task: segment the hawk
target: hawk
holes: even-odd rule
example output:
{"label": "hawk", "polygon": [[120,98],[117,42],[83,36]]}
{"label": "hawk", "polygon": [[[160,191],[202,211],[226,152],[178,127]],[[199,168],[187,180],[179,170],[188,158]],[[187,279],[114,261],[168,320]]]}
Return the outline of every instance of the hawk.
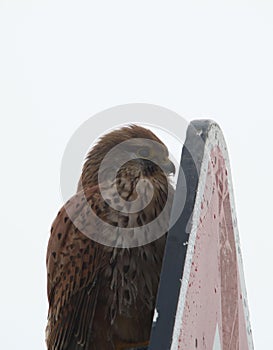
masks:
{"label": "hawk", "polygon": [[[162,220],[168,220],[174,191],[171,182],[171,174],[175,172],[174,164],[170,161],[168,149],[158,137],[148,129],[135,125],[129,125],[113,131],[101,137],[88,154],[84,165],[76,194],[62,207],[52,225],[48,245],[46,262],[47,266],[47,290],[49,306],[46,333],[47,350],[120,350],[144,348],[148,345],[167,232],[156,236],[156,239],[148,239],[148,243],[143,245],[137,243],[128,247],[119,246],[117,242],[118,235],[116,230],[123,228],[145,228],[147,224],[153,222],[167,206],[167,215]],[[104,183],[104,197],[101,191],[99,175],[103,160],[115,147],[127,141],[126,151],[131,157],[128,161],[121,165],[117,172]],[[132,203],[139,197],[142,202],[146,194],[138,189],[138,183],[140,179],[147,181],[154,187],[150,202],[137,212],[119,210],[118,204],[122,202]],[[91,209],[101,222],[111,225],[113,230],[100,229],[100,224],[94,222]],[[111,156],[112,162],[104,164],[104,173],[110,175],[117,158]],[[108,236],[110,244],[101,244],[100,239],[104,235]],[[144,236],[158,234],[147,229]],[[113,192],[114,185],[117,190]]]}

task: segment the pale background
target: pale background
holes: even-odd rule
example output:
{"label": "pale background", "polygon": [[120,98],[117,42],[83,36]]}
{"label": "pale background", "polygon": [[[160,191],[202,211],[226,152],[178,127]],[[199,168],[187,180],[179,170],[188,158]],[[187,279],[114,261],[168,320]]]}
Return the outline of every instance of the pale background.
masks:
{"label": "pale background", "polygon": [[273,91],[273,2],[268,0],[238,1],[125,1],[0,0],[0,44],[1,186],[1,211],[2,217],[0,330],[1,334],[1,349],[10,350],[28,349],[39,350],[44,349],[44,331],[46,319],[45,251],[51,222],[62,203],[59,191],[60,163],[67,141],[78,126],[93,114],[118,104],[133,102],[147,102],[170,108],[189,120],[197,118],[212,118],[222,126],[229,148],[246,279],[255,349],[273,349],[272,319],[273,293],[272,267],[273,253],[272,211]]}

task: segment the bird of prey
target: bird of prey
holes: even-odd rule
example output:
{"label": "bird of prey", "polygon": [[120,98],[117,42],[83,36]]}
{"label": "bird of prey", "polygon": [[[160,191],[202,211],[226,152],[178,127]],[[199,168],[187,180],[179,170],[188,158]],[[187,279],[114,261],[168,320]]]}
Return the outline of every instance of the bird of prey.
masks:
{"label": "bird of prey", "polygon": [[[148,129],[133,124],[114,130],[100,138],[87,156],[76,193],[61,209],[52,225],[47,252],[47,289],[49,306],[46,333],[47,350],[118,350],[146,348],[148,345],[167,232],[143,245],[137,244],[125,248],[116,244],[116,228],[140,228],[155,220],[166,207],[169,215],[172,204],[166,198],[173,198],[173,189],[170,174],[175,172],[174,164],[170,161],[168,149],[158,137]],[[105,156],[116,146],[130,140],[125,152],[133,156],[118,169],[114,178],[109,177],[103,186],[107,199],[101,193],[99,184],[99,171]],[[153,194],[149,203],[138,212],[118,211],[118,204],[124,200],[128,203],[133,202],[139,196],[146,196],[136,188],[140,179],[148,180],[153,187]],[[95,223],[90,215],[91,209],[101,221],[111,225],[113,230],[100,230],[99,224]],[[112,161],[108,168],[106,160],[104,165],[106,173],[110,174],[118,158],[110,157]],[[103,244],[95,237],[106,235],[113,244]],[[118,194],[111,192],[114,184]],[[147,231],[146,236],[156,233]],[[162,219],[168,220],[168,215]]]}

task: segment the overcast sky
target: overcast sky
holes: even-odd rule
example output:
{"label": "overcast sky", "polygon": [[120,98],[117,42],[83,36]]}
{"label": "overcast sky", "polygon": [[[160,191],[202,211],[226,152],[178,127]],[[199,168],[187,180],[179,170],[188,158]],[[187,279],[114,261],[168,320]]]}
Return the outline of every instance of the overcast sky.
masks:
{"label": "overcast sky", "polygon": [[44,339],[47,306],[46,291],[45,252],[51,223],[62,203],[59,186],[61,161],[67,143],[73,133],[83,122],[96,113],[116,105],[134,102],[152,103],[169,108],[189,120],[203,118],[215,119],[222,128],[228,145],[231,164],[242,251],[255,349],[273,349],[272,315],[273,299],[272,263],[273,259],[272,205],[273,97],[273,4],[270,0],[234,1],[160,1],[127,1],[0,0],[0,51],[1,182],[2,243],[1,250],[1,310],[0,314],[1,348],[8,350],[30,349],[45,350]]}

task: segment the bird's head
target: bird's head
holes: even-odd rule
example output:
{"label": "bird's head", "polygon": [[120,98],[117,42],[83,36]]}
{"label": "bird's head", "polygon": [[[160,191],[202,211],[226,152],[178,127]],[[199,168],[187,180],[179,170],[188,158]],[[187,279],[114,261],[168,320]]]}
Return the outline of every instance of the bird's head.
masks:
{"label": "bird's head", "polygon": [[161,140],[150,130],[137,125],[130,125],[114,130],[103,136],[99,140],[91,150],[88,155],[84,165],[81,182],[83,187],[97,185],[99,171],[103,168],[104,173],[116,171],[120,174],[127,174],[127,176],[139,174],[145,177],[160,177],[176,173],[174,163],[169,159],[169,153],[167,148]]}

